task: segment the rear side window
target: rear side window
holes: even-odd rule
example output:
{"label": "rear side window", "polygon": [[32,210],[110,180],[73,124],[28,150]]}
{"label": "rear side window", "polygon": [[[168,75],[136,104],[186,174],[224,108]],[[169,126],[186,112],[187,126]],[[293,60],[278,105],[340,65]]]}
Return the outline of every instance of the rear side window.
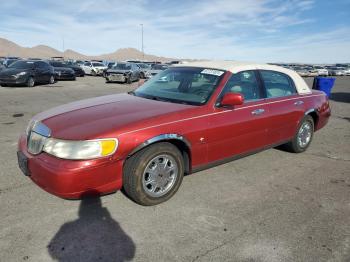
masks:
{"label": "rear side window", "polygon": [[282,97],[292,95],[296,93],[295,87],[293,82],[291,78],[285,74],[279,72],[273,71],[260,71],[261,75],[266,91],[267,98]]}
{"label": "rear side window", "polygon": [[244,98],[245,101],[251,101],[256,100],[262,98],[255,72],[256,71],[243,71],[232,75],[231,77],[226,84],[224,88],[224,90],[221,96],[229,92],[238,93],[242,94]]}
{"label": "rear side window", "polygon": [[36,66],[38,66],[40,68],[45,69],[49,67],[50,66],[46,63],[41,61],[37,62],[36,61]]}

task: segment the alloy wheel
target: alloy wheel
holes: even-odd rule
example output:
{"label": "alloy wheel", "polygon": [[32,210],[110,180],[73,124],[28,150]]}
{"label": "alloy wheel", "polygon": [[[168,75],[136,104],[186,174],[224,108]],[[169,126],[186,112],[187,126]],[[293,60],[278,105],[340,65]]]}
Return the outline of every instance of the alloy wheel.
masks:
{"label": "alloy wheel", "polygon": [[149,196],[154,197],[160,197],[164,195],[170,191],[174,185],[178,176],[178,171],[179,169],[176,161],[171,155],[167,154],[162,154],[155,157],[147,163],[146,167],[143,173],[142,180],[143,189]]}

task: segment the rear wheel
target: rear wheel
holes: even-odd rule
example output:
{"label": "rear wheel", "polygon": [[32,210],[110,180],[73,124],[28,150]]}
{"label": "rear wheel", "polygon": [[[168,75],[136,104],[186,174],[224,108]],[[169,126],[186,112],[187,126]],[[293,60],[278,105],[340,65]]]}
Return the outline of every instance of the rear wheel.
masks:
{"label": "rear wheel", "polygon": [[132,82],[131,76],[132,77],[131,75],[127,77],[129,78],[126,79],[126,83],[131,84]]}
{"label": "rear wheel", "polygon": [[176,146],[169,143],[157,143],[146,148],[138,152],[126,161],[123,172],[123,186],[126,193],[131,199],[140,204],[149,206],[159,204],[168,200],[176,193],[181,184],[184,173],[184,163],[182,155]]}
{"label": "rear wheel", "polygon": [[291,152],[298,153],[304,152],[309,146],[312,140],[314,131],[314,122],[312,117],[308,115],[303,118],[303,119],[299,125],[298,129],[293,139],[293,140],[286,144],[287,150]]}
{"label": "rear wheel", "polygon": [[27,81],[27,87],[34,87],[35,83],[35,81],[33,77],[29,77]]}

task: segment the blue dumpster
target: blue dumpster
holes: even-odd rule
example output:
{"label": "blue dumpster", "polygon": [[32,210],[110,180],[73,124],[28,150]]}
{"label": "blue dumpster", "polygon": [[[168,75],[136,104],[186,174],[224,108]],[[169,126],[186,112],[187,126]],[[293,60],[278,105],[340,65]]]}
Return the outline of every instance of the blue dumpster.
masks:
{"label": "blue dumpster", "polygon": [[329,97],[331,93],[331,89],[333,88],[335,82],[335,78],[316,77],[315,77],[313,85],[313,89],[319,90],[325,92],[327,96],[328,97]]}

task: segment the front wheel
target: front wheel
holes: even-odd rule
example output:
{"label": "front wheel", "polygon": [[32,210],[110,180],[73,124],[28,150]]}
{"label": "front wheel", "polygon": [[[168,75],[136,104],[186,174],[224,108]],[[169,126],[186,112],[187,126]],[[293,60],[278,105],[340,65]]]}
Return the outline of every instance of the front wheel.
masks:
{"label": "front wheel", "polygon": [[54,84],[55,83],[55,79],[53,75],[51,75],[49,80],[49,84]]}
{"label": "front wheel", "polygon": [[92,76],[96,76],[97,75],[95,71],[93,70],[92,69],[91,74]]}
{"label": "front wheel", "polygon": [[297,131],[294,137],[290,142],[286,144],[287,150],[294,153],[300,153],[305,151],[309,146],[312,140],[314,131],[314,122],[312,117],[308,115],[303,118],[303,119],[300,123]]}
{"label": "front wheel", "polygon": [[178,148],[170,143],[165,142],[152,145],[138,152],[126,161],[123,172],[123,188],[128,196],[137,203],[147,206],[156,205],[166,201],[172,197],[177,191],[181,184],[184,173],[184,163],[182,155]]}
{"label": "front wheel", "polygon": [[33,77],[29,77],[27,81],[27,87],[34,87],[35,83],[35,81]]}

